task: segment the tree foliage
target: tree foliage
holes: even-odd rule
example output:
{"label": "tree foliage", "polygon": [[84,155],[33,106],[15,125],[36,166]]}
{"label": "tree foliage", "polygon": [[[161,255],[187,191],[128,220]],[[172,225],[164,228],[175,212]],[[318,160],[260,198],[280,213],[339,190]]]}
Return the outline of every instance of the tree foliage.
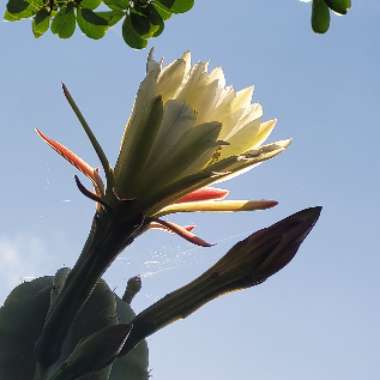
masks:
{"label": "tree foliage", "polygon": [[4,17],[8,21],[17,21],[25,19],[32,19],[32,30],[35,37],[39,38],[50,29],[52,33],[63,39],[71,38],[77,27],[88,37],[96,40],[104,37],[109,28],[118,23],[122,22],[122,35],[125,41],[129,46],[139,49],[146,47],[147,43],[150,38],[159,36],[164,29],[165,23],[172,15],[186,12],[192,8],[195,0],[8,0]]}
{"label": "tree foliage", "polygon": [[351,7],[351,0],[313,0],[312,7],[312,16],[311,21],[313,30],[317,33],[324,33],[328,31],[330,24],[330,15],[332,11],[340,15],[345,15]]}
{"label": "tree foliage", "polygon": [[[39,38],[49,30],[60,38],[67,39],[73,35],[77,27],[89,38],[97,40],[104,37],[109,28],[120,22],[122,26],[122,35],[125,42],[131,47],[138,49],[146,47],[149,39],[160,35],[163,31],[167,20],[174,14],[186,13],[194,6],[194,0],[8,0],[4,17],[8,21],[17,21],[25,19],[32,19],[32,30],[35,37]],[[331,11],[342,15],[346,14],[351,7],[351,0],[312,0],[312,29],[317,33],[324,33],[329,29]]]}

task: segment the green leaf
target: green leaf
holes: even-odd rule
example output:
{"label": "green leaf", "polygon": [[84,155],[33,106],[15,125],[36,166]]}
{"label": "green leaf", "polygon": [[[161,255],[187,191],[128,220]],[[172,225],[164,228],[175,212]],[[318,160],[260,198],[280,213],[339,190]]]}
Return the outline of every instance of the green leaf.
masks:
{"label": "green leaf", "polygon": [[90,38],[97,40],[103,37],[106,33],[108,29],[108,23],[107,19],[100,16],[99,14],[86,9],[79,9],[77,15],[77,21],[80,28],[84,34]]}
{"label": "green leaf", "polygon": [[138,14],[134,12],[131,12],[130,17],[132,25],[134,29],[140,36],[145,37],[149,37],[150,35],[151,25],[149,20],[146,16]]}
{"label": "green leaf", "polygon": [[33,352],[35,343],[40,334],[49,307],[50,297],[49,295],[52,282],[52,277],[43,277],[29,282],[25,282],[15,288],[7,298],[4,304],[0,309],[0,380],[33,379],[35,365]]}
{"label": "green leaf", "polygon": [[343,15],[347,13],[347,12],[351,7],[351,0],[325,0],[328,6],[334,11],[338,13]]}
{"label": "green leaf", "polygon": [[171,9],[173,12],[174,13],[184,13],[190,10],[191,10],[194,5],[194,0],[176,0],[174,3],[174,4]]}
{"label": "green leaf", "polygon": [[190,10],[194,5],[194,0],[157,0],[157,1],[172,12],[175,13],[184,13]]}
{"label": "green leaf", "polygon": [[108,26],[112,26],[116,24],[124,15],[124,12],[116,10],[110,10],[112,11],[108,11],[96,12],[97,15],[107,21],[108,25]]}
{"label": "green leaf", "polygon": [[75,30],[76,24],[76,20],[73,6],[63,6],[55,16],[51,25],[51,31],[56,34],[61,38],[65,39],[70,38],[73,34]]}
{"label": "green leaf", "polygon": [[156,9],[154,6],[150,5],[147,8],[147,15],[149,19],[151,24],[156,26],[156,29],[153,35],[155,37],[159,36],[163,31],[165,26],[164,21],[161,15]]}
{"label": "green leaf", "polygon": [[122,34],[125,41],[129,46],[133,48],[140,49],[145,48],[147,45],[147,40],[139,35],[135,30],[132,24],[130,16],[126,16],[123,23],[122,30]]}
{"label": "green leaf", "polygon": [[160,23],[158,19],[160,17],[157,13],[153,15],[154,23],[152,23],[149,12],[149,7],[143,10],[147,14],[142,14],[134,12],[131,12],[130,16],[132,25],[134,30],[142,37],[147,39],[155,35],[162,27],[161,25],[163,21]]}
{"label": "green leaf", "polygon": [[82,0],[80,3],[80,7],[88,9],[94,9],[98,7],[101,4],[102,0]]}
{"label": "green leaf", "polygon": [[108,26],[108,23],[106,19],[100,16],[92,10],[83,8],[85,9],[81,9],[81,14],[85,21],[86,21],[91,24],[98,26]]}
{"label": "green leaf", "polygon": [[161,4],[156,2],[153,2],[152,5],[158,13],[159,13],[163,20],[166,20],[170,18],[172,14],[169,9],[165,7]]}
{"label": "green leaf", "polygon": [[17,14],[22,12],[26,10],[30,5],[28,1],[22,0],[9,0],[6,7],[7,11],[12,14]]}
{"label": "green leaf", "polygon": [[4,19],[11,22],[20,20],[25,18],[29,18],[35,14],[41,7],[40,0],[27,1],[19,0],[12,0],[7,3],[7,8],[4,14]]}
{"label": "green leaf", "polygon": [[129,0],[103,0],[103,1],[110,9],[115,10],[125,10],[129,8]]}
{"label": "green leaf", "polygon": [[323,0],[313,0],[312,9],[312,26],[313,30],[317,33],[325,33],[329,29],[330,21],[330,11],[325,1]]}
{"label": "green leaf", "polygon": [[50,22],[50,12],[45,9],[41,9],[34,17],[32,23],[32,30],[35,37],[38,38],[42,36],[49,28]]}

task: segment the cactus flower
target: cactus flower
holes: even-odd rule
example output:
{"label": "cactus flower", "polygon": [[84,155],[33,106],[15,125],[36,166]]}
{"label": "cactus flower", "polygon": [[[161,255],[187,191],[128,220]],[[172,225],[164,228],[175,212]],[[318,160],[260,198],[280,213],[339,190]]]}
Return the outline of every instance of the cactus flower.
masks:
{"label": "cactus flower", "polygon": [[211,212],[244,211],[263,209],[275,206],[277,202],[269,200],[225,200],[228,194],[227,190],[211,187],[213,183],[223,181],[243,172],[275,156],[286,149],[291,140],[284,140],[262,145],[276,125],[276,120],[262,121],[262,106],[252,102],[253,87],[237,91],[226,85],[222,69],[218,67],[209,72],[207,62],[202,62],[192,65],[190,53],[186,52],[183,56],[166,66],[155,61],[150,53],[148,59],[146,76],[140,85],[132,112],[122,138],[120,152],[115,167],[111,168],[104,153],[66,87],[63,86],[65,95],[89,137],[102,163],[108,183],[105,187],[98,171],[64,146],[37,130],[40,137],[90,179],[95,189],[94,193],[86,189],[77,178],[77,183],[82,192],[97,202],[98,208],[113,207],[115,199],[135,202],[145,219],[145,226],[174,232],[193,243],[205,246],[210,245],[190,232],[194,226],[183,227],[160,218],[171,213],[206,211]]}

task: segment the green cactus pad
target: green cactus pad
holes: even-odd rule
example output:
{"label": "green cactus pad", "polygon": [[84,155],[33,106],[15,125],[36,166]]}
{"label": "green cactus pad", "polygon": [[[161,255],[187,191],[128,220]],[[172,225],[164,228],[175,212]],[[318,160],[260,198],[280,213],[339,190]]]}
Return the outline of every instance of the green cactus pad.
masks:
{"label": "green cactus pad", "polygon": [[33,355],[34,344],[40,334],[49,305],[49,301],[52,277],[43,277],[29,282],[25,282],[16,287],[7,298],[4,304],[0,309],[0,380],[24,380],[33,378],[35,363]]}
{"label": "green cactus pad", "polygon": [[[50,302],[54,300],[62,287],[69,269],[60,269],[55,277],[51,276],[42,277],[29,282],[25,282],[16,287],[7,298],[4,304],[0,309],[0,380],[28,380],[39,378],[34,376],[36,364],[34,356],[34,346],[41,332],[45,318],[49,309]],[[100,280],[86,303],[78,315],[67,336],[62,348],[61,356],[41,379],[46,380],[54,372],[72,351],[78,342],[82,339],[105,327],[114,325],[120,322],[129,322],[135,315],[131,307],[112,292],[104,281]],[[97,372],[82,376],[79,380],[146,380],[148,376],[148,350],[145,340],[137,346],[131,353],[115,362],[113,368],[109,367]]]}

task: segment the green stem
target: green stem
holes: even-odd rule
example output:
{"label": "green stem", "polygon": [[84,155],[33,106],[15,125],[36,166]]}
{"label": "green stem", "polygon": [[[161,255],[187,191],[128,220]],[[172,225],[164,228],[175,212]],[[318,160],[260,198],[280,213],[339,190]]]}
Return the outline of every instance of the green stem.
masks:
{"label": "green stem", "polygon": [[132,212],[128,214],[132,216],[127,219],[120,214],[103,212],[95,214],[90,234],[79,258],[69,275],[61,292],[50,309],[41,334],[36,346],[36,353],[38,361],[43,368],[48,368],[59,357],[61,348],[67,333],[76,315],[92,291],[98,280],[120,252],[135,239],[141,230],[141,218]]}
{"label": "green stem", "polygon": [[202,306],[225,292],[221,290],[221,286],[217,274],[210,270],[187,285],[169,294],[136,316],[132,322],[133,327],[129,337],[120,355],[124,355],[129,352],[142,340],[171,323],[179,319],[183,319],[194,312]]}

